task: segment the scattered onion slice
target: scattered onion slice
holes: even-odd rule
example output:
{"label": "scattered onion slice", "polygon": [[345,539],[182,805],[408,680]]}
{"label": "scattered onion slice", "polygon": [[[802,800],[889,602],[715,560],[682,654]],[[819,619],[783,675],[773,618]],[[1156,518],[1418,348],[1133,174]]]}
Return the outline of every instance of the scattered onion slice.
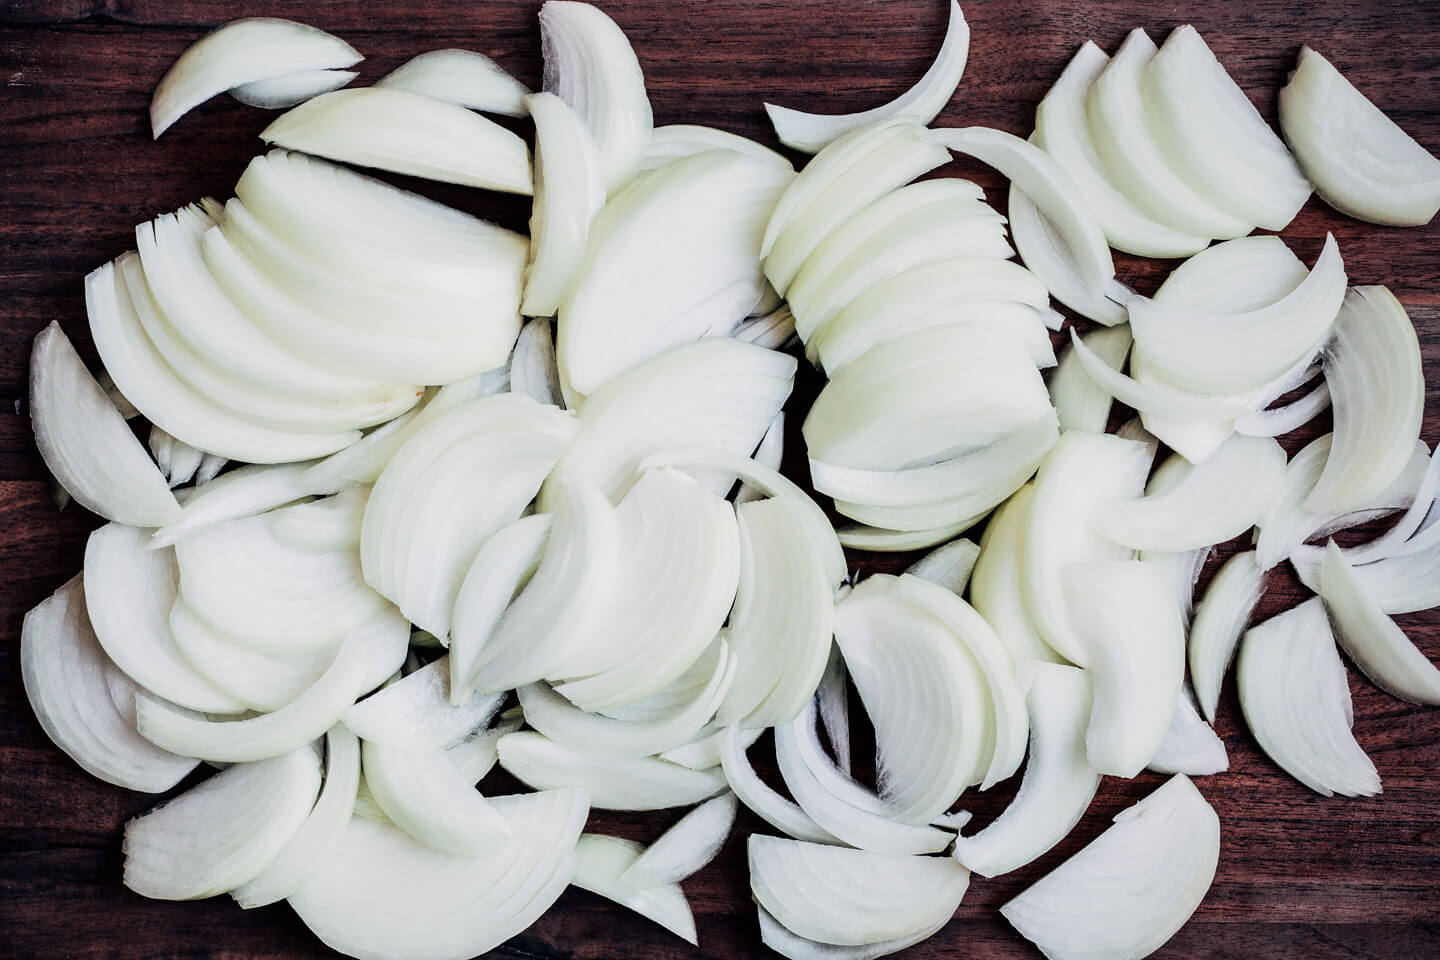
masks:
{"label": "scattered onion slice", "polygon": [[738,808],[738,801],[733,793],[727,792],[695,807],[646,848],[618,877],[619,884],[635,890],[645,890],[682,881],[706,866],[719,852],[733,825]]}
{"label": "scattered onion slice", "polygon": [[491,59],[477,52],[454,47],[429,51],[412,58],[377,81],[374,86],[409,91],[478,111],[514,117],[525,117],[527,110],[523,99],[531,92]]}
{"label": "scattered onion slice", "polygon": [[[1014,246],[1024,264],[1044,285],[1055,299],[1084,317],[1106,326],[1115,326],[1126,322],[1125,306],[1120,295],[1128,289],[1112,283],[1102,293],[1090,290],[1081,275],[1077,260],[1057,228],[1016,184],[1012,183],[1008,191],[1007,210]],[[1064,318],[1056,313],[1057,322],[1049,324],[1051,329],[1059,329]]]}
{"label": "scattered onion slice", "polygon": [[1033,485],[1026,484],[990,516],[980,543],[980,549],[969,583],[970,602],[991,626],[1009,651],[1016,664],[1017,676],[1024,677],[1027,665],[1035,661],[1060,662],[1060,657],[1040,636],[1027,609],[1021,583],[1021,553],[1029,523],[1030,506],[1034,491]]}
{"label": "scattered onion slice", "polygon": [[1216,774],[1229,769],[1229,759],[1224,743],[1201,717],[1197,709],[1192,692],[1187,685],[1182,689],[1166,736],[1160,748],[1147,765],[1147,769],[1158,773],[1200,776]]}
{"label": "scattered onion slice", "polygon": [[502,695],[473,694],[459,704],[452,703],[450,692],[450,671],[447,659],[442,657],[423,668],[410,674],[349,708],[342,719],[346,727],[366,741],[390,744],[415,744],[447,748],[454,747],[488,724],[506,697]]}
{"label": "scattered onion slice", "polygon": [[698,944],[693,915],[683,892],[675,881],[638,889],[621,879],[643,854],[644,848],[636,842],[612,836],[586,833],[582,835],[576,845],[577,863],[572,885],[605,897],[652,920],[693,945]]}
{"label": "scattered onion slice", "polygon": [[790,931],[762,907],[756,905],[762,943],[788,960],[873,960],[896,953],[929,938],[945,926],[949,918],[940,919],[931,927],[902,938],[880,941],[859,946],[838,946],[806,939]]}
{"label": "scattered onion slice", "polygon": [[940,585],[959,596],[963,596],[981,549],[973,542],[963,538],[943,545],[933,550],[907,568],[905,573]]}
{"label": "scattered onion slice", "polygon": [[596,150],[581,118],[559,97],[549,92],[524,96],[523,106],[536,124],[536,146],[534,156],[534,199],[530,223],[531,253],[521,310],[526,316],[552,317],[571,290],[584,259],[591,222],[605,201],[605,191]]}
{"label": "scattered onion slice", "polygon": [[503,844],[511,829],[505,818],[488,799],[475,790],[473,782],[459,770],[443,749],[414,743],[380,743],[366,741],[362,750],[364,774],[369,790],[383,812],[394,823],[418,841],[438,851],[450,854],[476,856],[487,854]]}
{"label": "scattered onion slice", "polygon": [[578,787],[589,794],[592,806],[597,809],[626,810],[652,810],[694,805],[721,791],[726,785],[725,777],[718,771],[689,769],[654,757],[619,758],[609,755],[597,755],[552,741],[535,732],[521,732],[504,736],[497,744],[500,766],[534,789],[543,790],[569,786]]}
{"label": "scattered onion slice", "polygon": [[1200,708],[1209,722],[1214,723],[1222,679],[1234,655],[1242,633],[1264,590],[1266,574],[1257,564],[1255,551],[1244,551],[1231,557],[1215,575],[1197,609],[1189,631],[1188,650],[1190,673]]}
{"label": "scattered onion slice", "polygon": [[715,149],[736,151],[758,159],[792,168],[790,161],[777,152],[748,138],[712,127],[690,124],[674,124],[654,128],[640,165],[642,171],[662,166],[674,160]]}
{"label": "scattered onion slice", "polygon": [[262,109],[287,109],[314,97],[346,86],[359,75],[354,71],[330,69],[306,69],[264,79],[247,82],[231,88],[228,92],[235,100],[246,105]]}
{"label": "scattered onion slice", "polygon": [[793,801],[783,796],[761,780],[750,763],[745,751],[753,740],[747,741],[738,726],[732,725],[724,729],[720,750],[722,775],[736,797],[750,810],[771,826],[791,837],[817,843],[839,843],[840,841],[819,825]]}
{"label": "scattered onion slice", "polygon": [[[1072,344],[1066,347],[1060,357],[1058,366],[1050,376],[1048,390],[1062,431],[1105,432],[1112,404],[1112,392],[1098,384],[1089,372],[1079,348]],[[1093,331],[1082,338],[1072,331],[1072,338],[1079,338],[1084,348],[1117,372],[1122,369],[1131,346],[1131,336],[1127,325],[1121,325]]]}

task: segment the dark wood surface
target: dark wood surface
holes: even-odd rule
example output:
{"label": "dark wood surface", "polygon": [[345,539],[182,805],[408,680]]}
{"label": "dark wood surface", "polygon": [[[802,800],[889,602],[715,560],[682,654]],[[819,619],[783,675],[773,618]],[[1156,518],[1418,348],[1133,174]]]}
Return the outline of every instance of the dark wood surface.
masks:
{"label": "dark wood surface", "polygon": [[[30,338],[55,318],[93,361],[80,294],[83,273],[132,245],[133,224],[208,193],[226,197],[270,115],[220,98],[187,117],[155,144],[145,114],[152,87],[178,53],[209,28],[239,15],[289,15],[339,33],[364,52],[363,83],[427,48],[461,45],[484,51],[533,86],[541,73],[534,1],[452,0],[437,2],[224,2],[203,0],[0,0],[0,410],[0,902],[0,955],[21,958],[300,958],[330,956],[284,906],[243,913],[226,898],[180,904],[145,901],[120,885],[119,827],[151,799],[91,781],[44,738],[23,697],[16,657],[21,616],[80,566],[85,535],[96,521],[78,509],[54,511],[23,410]],[[1168,957],[1422,958],[1440,956],[1440,714],[1392,700],[1352,673],[1357,737],[1377,763],[1386,792],[1366,800],[1321,799],[1284,775],[1262,755],[1241,722],[1232,682],[1225,689],[1218,728],[1230,751],[1232,770],[1198,782],[1221,816],[1223,850],[1215,884],[1190,924],[1160,953]],[[970,0],[965,9],[974,34],[966,77],[941,122],[989,124],[1022,135],[1030,131],[1035,104],[1078,44],[1089,37],[1111,50],[1131,27],[1146,26],[1157,40],[1178,23],[1194,22],[1266,115],[1302,41],[1319,48],[1428,148],[1440,151],[1440,3],[1274,0],[1191,5],[1047,0]],[[940,0],[688,0],[681,2],[614,0],[604,5],[630,35],[644,67],[658,123],[704,122],[774,143],[759,106],[763,99],[837,112],[881,103],[919,77],[937,46],[946,15]],[[740,957],[762,954],[748,897],[741,839],[760,825],[746,813],[719,861],[685,884],[697,916],[701,945],[697,952],[638,917],[572,890],[533,929],[496,952],[502,956],[599,958]],[[1440,382],[1440,227],[1393,231],[1352,222],[1312,200],[1285,235],[1308,262],[1328,230],[1339,238],[1353,283],[1387,283],[1413,313],[1433,384]],[[1150,774],[1133,783],[1108,779],[1075,835],[1035,865],[994,881],[977,879],[952,924],[908,955],[935,958],[1038,957],[998,916],[994,908],[1101,831],[1111,815],[1153,788],[1161,779]],[[428,192],[519,227],[527,214],[521,203],[443,187]],[[649,840],[675,815],[596,814],[590,827]],[[1440,655],[1440,613],[1405,616],[1400,622],[1431,656]],[[1148,293],[1171,265],[1118,258],[1121,277]],[[1265,601],[1264,615],[1292,605],[1301,589],[1280,576]],[[1014,789],[1009,783],[969,802],[994,814]],[[959,165],[1003,205],[1000,181],[979,168]],[[1440,442],[1433,392],[1423,438]],[[860,560],[862,569],[895,569],[901,560]]]}

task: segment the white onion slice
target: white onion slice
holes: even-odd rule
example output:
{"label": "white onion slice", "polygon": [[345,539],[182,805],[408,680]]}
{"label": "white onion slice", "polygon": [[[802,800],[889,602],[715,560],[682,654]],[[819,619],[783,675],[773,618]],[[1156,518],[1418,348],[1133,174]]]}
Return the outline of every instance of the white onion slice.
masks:
{"label": "white onion slice", "polygon": [[1115,815],[1114,824],[1087,846],[1001,907],[1001,913],[1018,931],[1054,960],[1106,957],[1142,958],[1154,952],[1190,918],[1213,882],[1220,850],[1220,824],[1216,813],[1186,777],[1178,774],[1139,802]]}
{"label": "white onion slice", "polygon": [[1304,173],[1314,183],[1316,192],[1331,206],[1362,221],[1401,226],[1419,226],[1430,222],[1440,208],[1440,160],[1409,136],[1326,59],[1308,46],[1301,47],[1296,67],[1278,96],[1281,128]]}
{"label": "white onion slice", "polygon": [[677,159],[716,149],[737,151],[752,157],[791,168],[790,161],[779,153],[751,139],[713,127],[691,124],[674,124],[654,128],[639,166],[642,171],[653,169]]}
{"label": "white onion slice", "polygon": [[817,843],[839,843],[840,841],[819,825],[793,801],[783,796],[761,780],[750,763],[745,751],[753,741],[743,734],[737,725],[725,727],[721,742],[721,767],[725,780],[737,798],[749,809],[772,827],[791,837]]}
{"label": "white onion slice", "polygon": [[[1440,604],[1440,544],[1433,535],[1425,536],[1434,529],[1433,525],[1423,529],[1415,538],[1402,546],[1391,556],[1378,561],[1355,566],[1352,571],[1365,594],[1387,614],[1400,614],[1429,609]],[[1322,583],[1323,552],[1307,548],[1292,555],[1291,561],[1302,583],[1318,593]]]}
{"label": "white onion slice", "polygon": [[790,931],[762,907],[757,905],[762,944],[789,960],[873,960],[896,953],[929,938],[945,926],[949,918],[940,919],[931,927],[905,937],[881,941],[858,946],[840,946],[809,940]]}
{"label": "white onion slice", "polygon": [[132,890],[151,899],[179,900],[202,899],[227,892],[253,879],[277,856],[307,818],[320,789],[320,770],[316,753],[307,745],[293,751],[261,762],[237,764],[222,771],[175,798],[126,823],[124,834],[124,884]]}
{"label": "white onion slice", "polygon": [[[1342,549],[1341,553],[1350,564],[1358,565],[1389,558],[1393,555],[1408,555],[1427,550],[1440,532],[1434,529],[1435,523],[1425,523],[1440,492],[1440,458],[1432,454],[1413,501],[1398,521],[1382,535],[1361,545]],[[1314,565],[1316,570],[1325,547],[1307,544],[1294,551],[1291,556],[1303,578],[1306,571],[1301,569],[1302,564],[1307,567]]]}
{"label": "white onion slice", "polygon": [[937,56],[920,80],[900,96],[881,106],[858,112],[840,115],[808,113],[766,102],[764,107],[779,139],[786,146],[804,153],[815,153],[845,132],[879,121],[891,119],[910,119],[926,125],[935,119],[950,101],[963,75],[968,58],[970,31],[958,2],[950,0],[947,30]]}
{"label": "white onion slice", "polygon": [[522,103],[536,124],[536,146],[534,156],[534,200],[530,222],[531,252],[521,310],[529,317],[552,317],[572,289],[584,258],[591,221],[605,201],[605,189],[595,147],[581,117],[555,94],[543,93],[525,96]]}
{"label": "white onion slice", "polygon": [[657,923],[694,946],[698,944],[693,915],[683,892],[677,883],[673,882],[637,889],[621,879],[642,856],[644,848],[636,842],[612,836],[586,833],[581,835],[575,847],[577,862],[572,885],[607,898]]}
{"label": "white onion slice", "polygon": [[189,483],[194,477],[204,455],[201,451],[176,439],[158,427],[152,425],[149,436],[148,445],[157,465],[171,489]]}
{"label": "white onion slice", "polygon": [[1264,590],[1266,574],[1257,564],[1255,551],[1244,551],[1231,557],[1213,577],[1197,609],[1189,631],[1188,654],[1191,678],[1200,707],[1207,721],[1214,723],[1221,684],[1247,623]]}
{"label": "white onion slice", "polygon": [[1087,809],[1099,785],[1100,776],[1087,759],[1085,740],[1092,704],[1091,680],[1083,670],[1051,663],[1037,663],[1033,669],[1027,698],[1030,720],[1029,757],[1017,795],[998,818],[976,834],[956,839],[953,855],[958,862],[981,876],[992,877],[1013,871],[1037,859],[1068,835]]}
{"label": "white onion slice", "polygon": [[57,323],[52,321],[34,340],[30,362],[30,417],[37,445],[50,473],[77,502],[104,518],[138,526],[158,526],[173,519],[180,509],[163,474],[158,470],[104,390],[96,382]]}
{"label": "white onion slice", "polygon": [[375,86],[409,91],[478,111],[522,118],[527,111],[523,100],[531,91],[487,56],[467,49],[447,48],[434,50],[415,56],[375,82]]}
{"label": "white onion slice", "polygon": [[275,18],[247,18],[229,22],[190,46],[169,68],[155,90],[149,110],[153,135],[156,139],[186,112],[220,93],[251,83],[309,70],[325,70],[349,67],[364,58],[348,43],[313,26]]}
{"label": "white onion slice", "polygon": [[849,776],[852,766],[852,756],[849,715],[849,692],[848,675],[841,652],[838,647],[832,644],[826,668],[816,692],[816,699],[822,727],[839,769]]}
{"label": "white onion slice", "polygon": [[1327,548],[1320,579],[1320,595],[1339,643],[1361,669],[1376,685],[1402,699],[1428,705],[1440,705],[1440,671],[1405,635],[1365,587],[1332,540]]}
{"label": "white onion slice", "polygon": [[235,100],[246,105],[262,109],[287,109],[314,97],[346,86],[358,76],[358,72],[332,69],[304,69],[264,79],[247,82],[231,88],[228,92]]}
{"label": "white onion slice", "polygon": [[441,748],[413,743],[380,743],[365,741],[362,750],[364,774],[370,792],[388,819],[420,842],[436,850],[450,854],[476,856],[489,853],[509,836],[509,825],[499,811],[473,785]]}
{"label": "white onion slice", "polygon": [[352,814],[360,773],[360,746],[358,738],[338,724],[326,733],[326,766],[323,786],[313,808],[276,857],[255,877],[232,891],[232,896],[243,909],[251,909],[280,901],[298,890],[335,848]]}
{"label": "white onion slice", "polygon": [[748,844],[751,892],[757,903],[791,931],[807,939],[839,945],[859,945],[906,937],[934,928],[936,921],[953,915],[969,886],[970,873],[951,858],[881,854],[752,834]]}
{"label": "white onion slice", "polygon": [[1072,178],[1047,154],[1036,146],[1010,134],[984,127],[936,129],[934,136],[949,149],[972,156],[999,171],[1032,201],[1040,212],[1056,229],[1073,256],[1086,290],[1094,294],[1102,294],[1116,274],[1104,232],[1083,193]]}
{"label": "white onion slice", "polygon": [[936,548],[909,566],[904,573],[941,585],[958,596],[963,596],[979,555],[979,546],[967,539],[959,539]]}
{"label": "white onion slice", "polygon": [[85,593],[78,575],[26,614],[22,625],[19,656],[21,676],[28,701],[46,735],[88,773],[106,782],[143,792],[156,793],[167,791],[194,769],[195,762],[155,747],[136,732],[133,719],[134,699],[139,691],[105,656],[87,619]]}
{"label": "white onion slice", "polygon": [[1397,480],[1406,468],[1420,432],[1426,391],[1419,343],[1413,326],[1401,303],[1384,286],[1362,286],[1347,291],[1335,324],[1334,338],[1324,355],[1324,377],[1333,395],[1334,431],[1324,470],[1301,505],[1313,513],[1343,513],[1362,508]]}
{"label": "white onion slice", "polygon": [[162,526],[152,534],[150,545],[156,548],[171,546],[181,538],[213,525],[256,515],[293,502],[313,493],[328,493],[333,491],[316,489],[314,484],[307,482],[311,462],[292,464],[260,464],[243,466],[198,489],[188,497],[176,519]]}
{"label": "white onion slice", "polygon": [[1287,226],[1310,195],[1311,185],[1284,144],[1215,57],[1193,26],[1185,25],[1173,30],[1145,70],[1143,85],[1145,101],[1169,165],[1200,194],[1231,215],[1250,221],[1265,229],[1278,231]]}
{"label": "white onion slice", "polygon": [[1381,792],[1380,780],[1372,762],[1351,734],[1352,705],[1346,672],[1336,648],[1321,599],[1313,598],[1246,631],[1237,665],[1240,700],[1247,724],[1263,749],[1276,763],[1302,783],[1323,795],[1370,796]]}
{"label": "white onion slice", "polygon": [[424,178],[524,195],[532,193],[529,152],[524,142],[514,133],[464,108],[405,90],[371,87],[335,91],[315,98],[281,115],[261,132],[261,138],[268,143],[336,160]]}
{"label": "white onion slice", "polygon": [[1229,768],[1228,754],[1224,743],[1201,717],[1197,709],[1192,692],[1186,684],[1179,696],[1169,729],[1161,746],[1146,767],[1153,772],[1169,774],[1181,773],[1190,776],[1203,776],[1223,772]]}
{"label": "white onion slice", "polygon": [[313,500],[271,513],[268,518],[277,539],[290,546],[317,551],[328,551],[358,548],[361,537],[361,526],[370,488],[357,484],[349,486],[334,496]]}
{"label": "white onion slice", "polygon": [[1111,247],[1134,255],[1155,258],[1187,257],[1207,247],[1209,237],[1183,232],[1151,218],[1111,182],[1093,143],[1087,120],[1087,93],[1110,59],[1096,44],[1088,41],[1080,47],[1035,110],[1035,142],[1068,173],[1087,200]]}
{"label": "white onion slice", "polygon": [[1085,743],[1091,765],[1102,774],[1133,778],[1151,761],[1165,740],[1183,683],[1185,664],[1185,631],[1176,606],[1165,587],[1163,574],[1145,562],[1123,560],[1072,564],[1064,570],[1064,585],[1071,616],[1084,647],[1094,682],[1094,701]]}
{"label": "white onion slice", "polygon": [[575,868],[574,847],[584,823],[588,805],[581,791],[565,790],[496,798],[492,801],[510,825],[511,837],[482,857],[462,857],[430,850],[393,826],[353,816],[334,852],[289,902],[307,926],[331,948],[362,960],[461,960],[486,953],[524,930],[545,912],[568,886]]}
{"label": "white onion slice", "polygon": [[[1055,299],[1084,317],[1106,326],[1113,326],[1127,322],[1124,303],[1113,297],[1119,292],[1112,286],[1099,293],[1090,290],[1081,276],[1078,264],[1065,239],[1034,203],[1016,184],[1012,183],[1008,191],[1007,212],[1014,246],[1025,266],[1040,280]],[[1064,318],[1056,313],[1056,322],[1047,325],[1058,331]]]}
{"label": "white onion slice", "polygon": [[557,95],[579,113],[597,144],[607,188],[613,192],[628,182],[638,166],[653,128],[653,115],[640,65],[626,34],[605,12],[588,3],[548,0],[539,12],[544,69],[543,90]]}
{"label": "white onion slice", "polygon": [[448,660],[441,658],[357,703],[345,712],[342,723],[365,741],[390,744],[410,743],[447,748],[453,747],[488,724],[506,697],[502,695],[473,694],[458,705],[451,702]]}
{"label": "white onion slice", "polygon": [[695,807],[646,848],[618,877],[619,884],[635,890],[645,890],[682,881],[706,866],[720,851],[734,822],[739,807],[734,793],[726,792]]}
{"label": "white onion slice", "polygon": [[[1105,432],[1113,399],[1110,391],[1100,386],[1084,366],[1084,359],[1072,343],[1062,351],[1057,368],[1050,375],[1048,390],[1062,431]],[[1106,329],[1095,330],[1079,340],[1086,348],[1106,365],[1118,372],[1123,367],[1131,345],[1129,326],[1122,324]],[[1072,338],[1079,337],[1072,330]]]}
{"label": "white onion slice", "polygon": [[1278,437],[1294,431],[1308,423],[1331,406],[1332,398],[1329,382],[1322,382],[1299,399],[1280,407],[1258,411],[1236,418],[1235,431],[1251,436]]}
{"label": "white onion slice", "polygon": [[[785,445],[785,416],[783,410],[776,415],[750,458],[759,465],[770,470],[779,471],[783,460]],[[734,502],[738,508],[741,504],[765,498],[765,494],[756,487],[742,481],[734,497]]]}
{"label": "white onion slice", "polygon": [[1060,657],[1040,636],[1026,607],[1021,578],[1021,553],[1025,540],[1034,488],[1027,483],[991,515],[980,542],[980,549],[969,583],[970,602],[991,626],[1009,651],[1016,664],[1017,676],[1024,676],[1025,668],[1033,661],[1060,662]]}
{"label": "white onion slice", "polygon": [[497,743],[501,767],[534,789],[544,790],[568,786],[578,787],[588,792],[593,808],[617,810],[652,810],[694,805],[725,789],[726,779],[719,771],[690,769],[653,757],[618,758],[610,755],[597,755],[550,740],[538,733],[521,731],[504,737]]}

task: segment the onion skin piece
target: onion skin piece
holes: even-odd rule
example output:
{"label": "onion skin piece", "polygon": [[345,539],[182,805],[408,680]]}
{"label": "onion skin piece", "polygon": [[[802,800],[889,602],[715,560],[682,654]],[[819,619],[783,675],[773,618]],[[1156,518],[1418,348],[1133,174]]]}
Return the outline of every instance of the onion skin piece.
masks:
{"label": "onion skin piece", "polygon": [[1199,705],[1207,721],[1214,724],[1221,684],[1249,619],[1264,590],[1266,574],[1256,563],[1256,554],[1253,550],[1234,554],[1221,568],[1212,579],[1197,609],[1189,631],[1188,654],[1191,678]]}
{"label": "onion skin piece", "polygon": [[1301,47],[1296,68],[1279,94],[1280,126],[1300,165],[1322,199],[1337,210],[1364,221],[1397,226],[1419,226],[1430,222],[1440,208],[1440,160],[1423,148],[1348,81],[1327,59],[1306,45]]}
{"label": "onion skin piece", "polygon": [[958,2],[951,0],[947,30],[937,57],[919,81],[902,95],[882,106],[861,112],[839,115],[808,113],[766,102],[763,106],[780,141],[788,147],[804,153],[814,154],[838,136],[850,130],[884,120],[903,118],[926,124],[934,120],[950,101],[963,75],[968,58],[970,31]]}
{"label": "onion skin piece", "polygon": [[327,69],[309,69],[246,83],[232,88],[228,91],[231,97],[243,104],[261,109],[287,109],[314,97],[346,86],[358,76],[358,72]]}
{"label": "onion skin piece", "polygon": [[346,68],[364,59],[351,45],[317,28],[292,21],[274,18],[245,18],[225,24],[192,45],[173,63],[157,86],[149,108],[153,138],[157,138],[186,112],[216,95],[247,83],[268,79],[304,70]]}
{"label": "onion skin piece", "polygon": [[531,91],[485,55],[465,49],[447,48],[418,54],[374,83],[378,87],[404,90],[446,101],[469,109],[513,117],[524,117],[527,111],[523,100]]}

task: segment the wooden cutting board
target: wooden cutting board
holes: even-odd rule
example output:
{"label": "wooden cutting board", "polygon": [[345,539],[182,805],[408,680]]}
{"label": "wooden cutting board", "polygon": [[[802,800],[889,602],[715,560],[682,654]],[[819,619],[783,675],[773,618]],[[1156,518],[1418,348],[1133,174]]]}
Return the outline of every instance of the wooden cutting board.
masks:
{"label": "wooden cutting board", "polygon": [[[535,1],[457,0],[394,2],[222,2],[218,0],[0,0],[0,486],[0,954],[17,958],[238,958],[270,960],[331,956],[284,906],[243,913],[226,898],[185,905],[145,901],[120,885],[120,827],[151,800],[92,781],[45,739],[23,698],[16,652],[22,615],[79,568],[92,516],[53,508],[24,410],[30,338],[55,318],[93,362],[81,296],[83,273],[133,245],[132,225],[206,194],[226,197],[271,116],[220,98],[186,117],[157,144],[149,136],[146,109],[153,86],[180,51],[210,28],[238,16],[289,16],[338,33],[364,52],[363,84],[427,48],[464,46],[487,53],[533,87],[541,76]],[[1198,782],[1221,816],[1223,849],[1216,882],[1192,921],[1159,955],[1168,957],[1415,958],[1440,956],[1440,713],[1395,701],[1352,672],[1357,738],[1377,763],[1386,792],[1368,800],[1322,799],[1284,775],[1262,755],[1240,719],[1232,682],[1225,689],[1218,728],[1230,751],[1231,771]],[[1157,41],[1188,16],[1267,117],[1301,42],[1315,45],[1430,150],[1440,150],[1440,4],[1349,0],[1320,4],[1289,0],[1194,4],[968,0],[973,37],[966,77],[940,123],[988,125],[1028,135],[1035,105],[1076,47],[1088,37],[1112,51],[1131,27],[1144,26]],[[706,123],[773,143],[761,101],[835,112],[871,107],[898,93],[922,73],[940,42],[946,14],[941,0],[688,0],[671,3],[612,0],[604,5],[631,37],[645,70],[657,123]],[[647,922],[586,893],[571,891],[531,930],[495,952],[497,956],[590,958],[743,957],[762,955],[746,881],[743,841],[760,823],[746,813],[720,859],[684,885],[698,917],[698,952]],[[1440,389],[1440,225],[1399,231],[1356,223],[1312,200],[1284,236],[1308,263],[1329,230],[1339,238],[1352,282],[1388,284],[1412,312],[1432,381]],[[1161,778],[1149,774],[1134,782],[1108,780],[1075,834],[1039,863],[995,881],[977,879],[952,924],[907,956],[977,959],[1039,956],[999,918],[995,908],[1100,832],[1113,814],[1152,789]],[[458,189],[425,187],[427,193],[523,229],[527,203]],[[651,840],[676,814],[600,814],[590,828]],[[1149,293],[1172,265],[1117,257],[1120,278]],[[1431,656],[1440,656],[1440,614],[1404,616],[1400,622]],[[1278,575],[1261,613],[1268,616],[1301,598],[1299,585]],[[976,177],[1003,210],[1001,181],[973,164],[957,164],[954,173]],[[1000,810],[1014,784],[968,801],[986,814]],[[908,558],[854,558],[861,570],[897,570]],[[803,455],[794,415],[790,463],[803,478]],[[1423,438],[1440,442],[1433,398]],[[805,403],[820,381],[809,373],[796,391]]]}

